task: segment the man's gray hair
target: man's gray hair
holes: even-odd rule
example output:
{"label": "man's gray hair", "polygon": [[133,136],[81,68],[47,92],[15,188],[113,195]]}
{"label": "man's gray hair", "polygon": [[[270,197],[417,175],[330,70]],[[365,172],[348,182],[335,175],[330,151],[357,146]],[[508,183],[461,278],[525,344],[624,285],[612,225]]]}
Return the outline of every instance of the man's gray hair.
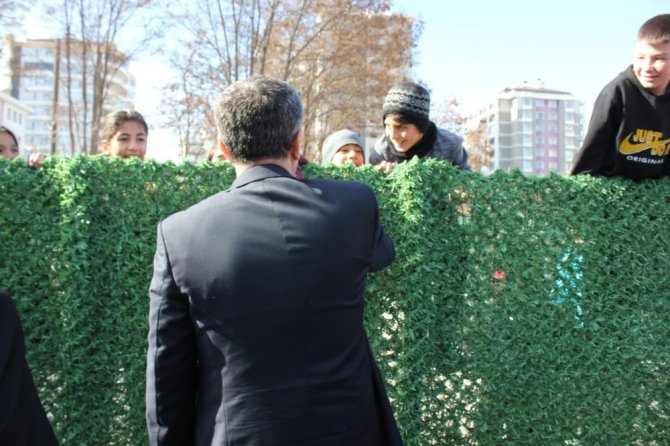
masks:
{"label": "man's gray hair", "polygon": [[227,146],[234,160],[240,162],[249,162],[263,158],[282,158],[288,155],[293,139],[302,126],[303,108],[299,94],[287,83],[270,77],[259,76],[250,79],[234,82],[223,90],[216,102],[215,112],[219,137]]}

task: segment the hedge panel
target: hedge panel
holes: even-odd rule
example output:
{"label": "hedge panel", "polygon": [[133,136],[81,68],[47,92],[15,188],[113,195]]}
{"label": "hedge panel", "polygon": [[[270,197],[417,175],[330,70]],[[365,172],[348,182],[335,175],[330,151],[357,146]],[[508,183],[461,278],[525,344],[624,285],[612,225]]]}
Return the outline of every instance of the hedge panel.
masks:
{"label": "hedge panel", "polygon": [[[643,181],[550,175],[542,178],[499,172],[487,177],[462,171],[438,161],[405,162],[387,177],[370,168],[305,166],[305,176],[352,179],[367,183],[376,191],[383,223],[396,244],[397,260],[387,269],[370,275],[367,288],[366,324],[406,445],[568,444],[573,445],[662,445],[670,438],[670,279],[670,242],[665,229],[670,218],[670,180]],[[157,163],[80,157],[50,159],[41,170],[30,169],[22,162],[0,160],[0,251],[0,287],[13,295],[22,317],[31,367],[40,393],[62,445],[145,445],[144,384],[149,283],[158,220],[229,186],[235,175],[230,165]]]}

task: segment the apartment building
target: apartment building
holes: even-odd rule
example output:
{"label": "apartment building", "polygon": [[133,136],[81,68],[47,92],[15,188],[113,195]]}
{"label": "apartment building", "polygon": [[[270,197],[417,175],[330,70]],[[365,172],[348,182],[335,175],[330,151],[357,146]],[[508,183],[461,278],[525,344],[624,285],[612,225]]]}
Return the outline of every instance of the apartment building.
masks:
{"label": "apartment building", "polygon": [[533,84],[526,83],[518,87],[507,88],[498,94],[494,101],[468,117],[466,125],[473,126],[485,122],[487,145],[493,150],[492,165],[485,171],[520,169],[524,174],[541,176],[553,172],[564,174],[569,172],[574,158],[580,147],[583,136],[583,103],[567,92],[544,88],[543,82],[539,81]]}
{"label": "apartment building", "polygon": [[[117,109],[131,107],[134,94],[135,80],[128,70],[126,57],[113,47],[105,53],[108,62],[106,74],[101,76],[99,53],[100,46],[70,39],[67,49],[64,39],[38,39],[21,42],[15,41],[12,34],[8,34],[4,38],[0,59],[0,92],[10,95],[32,111],[25,116],[24,131],[22,145],[26,150],[49,154],[75,155],[85,153],[95,153],[97,148],[93,137],[96,101],[102,104],[102,109],[98,109],[98,115]],[[105,83],[104,97],[94,94],[95,83]],[[88,52],[80,51],[85,44]]]}

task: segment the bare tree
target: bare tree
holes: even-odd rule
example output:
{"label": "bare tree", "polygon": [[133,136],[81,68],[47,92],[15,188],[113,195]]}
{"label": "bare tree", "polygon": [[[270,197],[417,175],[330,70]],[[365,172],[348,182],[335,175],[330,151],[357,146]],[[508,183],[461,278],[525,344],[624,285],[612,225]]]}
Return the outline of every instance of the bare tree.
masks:
{"label": "bare tree", "polygon": [[[215,131],[209,107],[217,93],[231,82],[258,74],[263,74],[286,80],[301,93],[305,107],[305,127],[304,150],[315,153],[326,134],[343,127],[349,127],[366,134],[372,124],[381,131],[381,102],[391,83],[409,76],[416,23],[408,17],[389,14],[389,2],[378,0],[197,0],[194,7],[182,16],[185,32],[172,65],[181,73],[180,81],[168,86],[166,120],[177,127],[182,138],[197,135],[215,139]],[[197,151],[198,141],[181,140],[183,154]],[[196,132],[183,128],[196,125]]]}
{"label": "bare tree", "polygon": [[206,149],[204,143],[197,145],[193,142],[199,138],[205,141],[214,139],[211,129],[215,127],[213,116],[209,103],[204,100],[205,96],[201,94],[202,85],[199,79],[191,69],[194,65],[196,55],[193,50],[186,54],[182,60],[173,60],[172,65],[184,67],[178,72],[179,80],[170,84],[165,87],[166,97],[171,99],[163,101],[163,106],[167,108],[166,117],[164,124],[175,130],[179,139],[179,153],[182,160],[191,157],[199,157],[203,155]]}
{"label": "bare tree", "polygon": [[[20,16],[27,10],[27,4],[23,2],[19,2],[15,0],[0,0],[0,29],[5,29],[9,31],[13,28],[19,26]],[[3,51],[7,51],[7,49],[4,45],[0,45],[0,58],[2,57]]]}
{"label": "bare tree", "polygon": [[487,134],[486,121],[469,122],[461,112],[459,100],[454,97],[447,97],[444,101],[434,106],[432,111],[434,120],[437,125],[446,128],[455,133],[462,134],[464,139],[463,144],[467,151],[469,156],[468,162],[474,171],[480,172],[492,166],[493,150]]}
{"label": "bare tree", "polygon": [[19,17],[26,9],[27,5],[23,2],[19,2],[15,0],[0,0],[0,26],[5,27],[12,27],[17,25]]}
{"label": "bare tree", "polygon": [[455,133],[461,133],[462,126],[465,120],[461,113],[460,102],[454,96],[446,98],[440,103],[434,105],[432,111],[431,111],[434,121],[438,126],[443,127]]}
{"label": "bare tree", "polygon": [[70,136],[71,151],[89,154],[97,152],[99,125],[106,112],[126,104],[108,103],[124,96],[123,92],[110,96],[115,88],[121,88],[126,82],[115,77],[122,75],[121,70],[138,52],[146,50],[148,42],[159,35],[157,29],[149,24],[143,22],[141,32],[123,52],[118,49],[117,44],[123,31],[133,25],[133,20],[138,14],[156,3],[154,0],[63,0],[61,5],[52,9],[52,13],[62,18],[64,37],[57,42],[63,50],[65,76],[61,77],[59,86],[64,88],[68,103],[68,124]]}
{"label": "bare tree", "polygon": [[375,137],[383,131],[381,111],[383,99],[391,85],[397,81],[409,79],[414,41],[412,35],[415,24],[414,20],[408,17],[389,13],[386,5],[368,1],[365,8],[359,7],[348,11],[346,16],[336,17],[336,24],[320,35],[318,41],[310,48],[308,60],[316,62],[300,75],[293,78],[305,96],[306,109],[305,140],[305,149],[314,158],[318,158],[319,148],[326,135],[341,128],[349,128],[369,137]]}
{"label": "bare tree", "polygon": [[490,168],[493,164],[492,158],[494,154],[493,149],[488,137],[485,121],[478,121],[475,127],[465,129],[465,138],[464,143],[469,155],[469,162],[474,172],[483,172]]}

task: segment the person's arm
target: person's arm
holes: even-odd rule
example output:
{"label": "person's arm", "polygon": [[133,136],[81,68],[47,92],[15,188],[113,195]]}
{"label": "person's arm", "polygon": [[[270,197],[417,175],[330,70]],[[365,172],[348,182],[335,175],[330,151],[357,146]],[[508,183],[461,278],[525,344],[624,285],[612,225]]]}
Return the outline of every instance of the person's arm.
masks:
{"label": "person's arm", "polygon": [[459,146],[455,153],[455,156],[453,160],[453,164],[460,168],[464,170],[471,171],[471,167],[468,161],[468,154],[464,147],[460,143]]}
{"label": "person's arm", "polygon": [[611,155],[616,149],[616,135],[622,118],[620,108],[610,93],[601,92],[595,102],[587,133],[581,148],[574,161],[571,171],[571,175],[583,174],[600,175],[605,165],[608,155]]}
{"label": "person's arm", "polygon": [[189,314],[189,304],[187,296],[181,293],[174,280],[161,225],[158,226],[157,247],[154,259],[154,270],[149,292],[150,302],[146,386],[146,417],[150,445],[193,445],[195,413],[197,360],[194,330]]}
{"label": "person's arm", "polygon": [[[463,139],[459,136],[445,130],[438,129],[438,136],[434,146],[427,156],[443,159],[464,170],[468,171],[472,170],[468,160],[468,154],[463,145]],[[437,154],[432,155],[433,151]]]}
{"label": "person's arm", "polygon": [[0,292],[0,445],[32,445],[57,446],[58,442],[39,398],[26,357],[24,333],[19,314],[12,300],[7,294]]}
{"label": "person's arm", "polygon": [[378,165],[385,161],[388,161],[385,156],[385,152],[384,147],[386,143],[385,137],[383,135],[376,140],[372,149],[369,154],[368,163],[374,166]]}

